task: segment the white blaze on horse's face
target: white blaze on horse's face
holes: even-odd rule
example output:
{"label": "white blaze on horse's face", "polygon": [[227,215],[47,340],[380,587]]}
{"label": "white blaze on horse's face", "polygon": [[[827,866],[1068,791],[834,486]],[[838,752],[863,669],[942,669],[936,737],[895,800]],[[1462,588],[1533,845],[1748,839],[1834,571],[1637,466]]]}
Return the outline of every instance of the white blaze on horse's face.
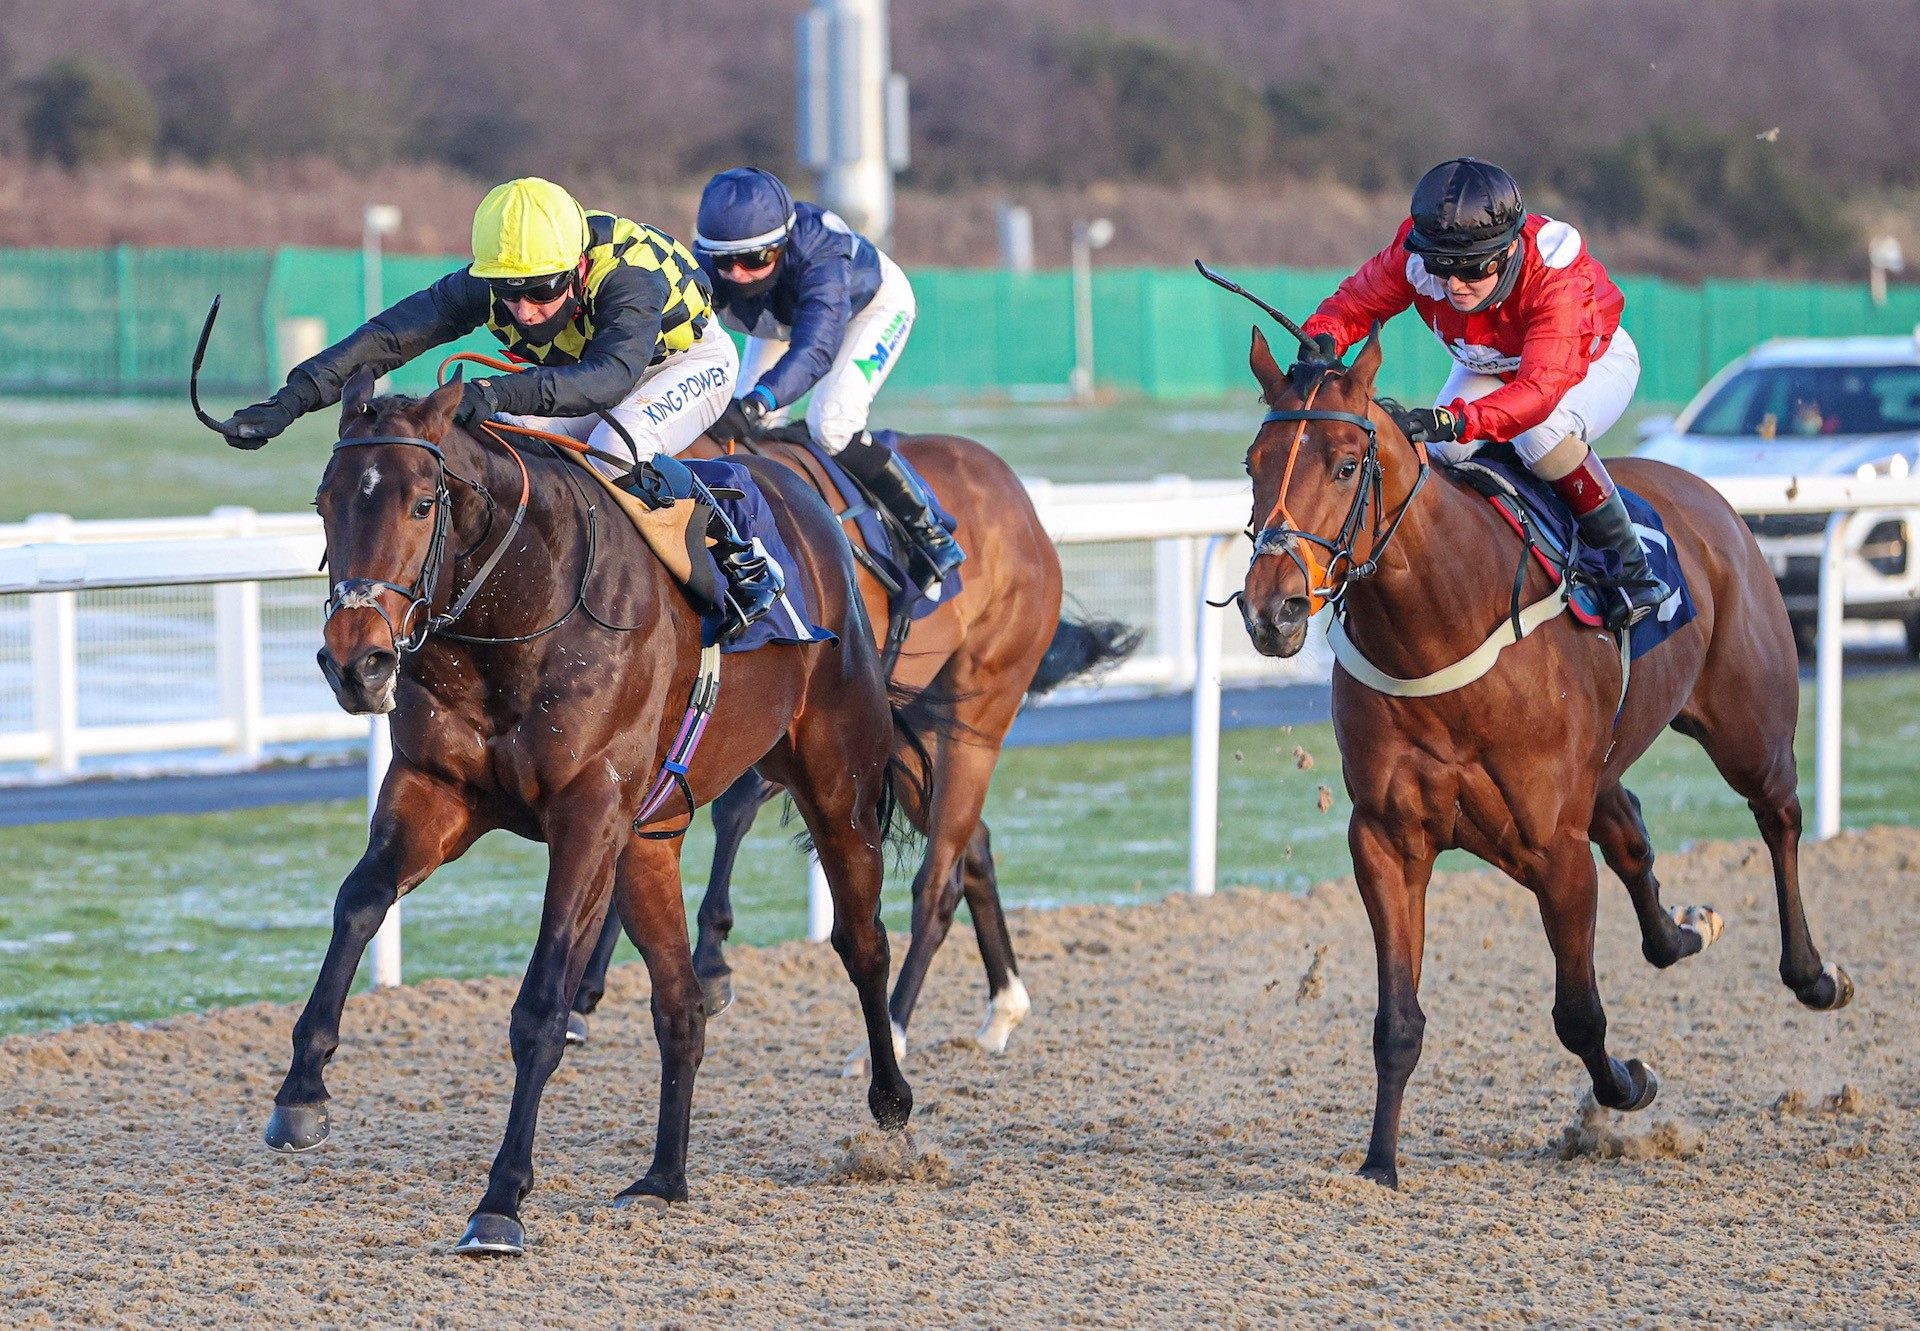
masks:
{"label": "white blaze on horse's face", "polygon": [[381,473],[376,465],[370,465],[363,475],[360,487],[361,493],[366,496],[371,496],[381,480]]}

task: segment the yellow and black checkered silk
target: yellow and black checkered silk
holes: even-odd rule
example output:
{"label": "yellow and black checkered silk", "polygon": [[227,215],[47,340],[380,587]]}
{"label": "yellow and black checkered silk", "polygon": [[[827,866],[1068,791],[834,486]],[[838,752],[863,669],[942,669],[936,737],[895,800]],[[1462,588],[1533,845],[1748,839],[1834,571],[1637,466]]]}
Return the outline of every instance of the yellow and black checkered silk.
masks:
{"label": "yellow and black checkered silk", "polygon": [[654,361],[692,346],[711,313],[711,299],[704,275],[692,253],[681,242],[656,228],[605,213],[588,211],[591,242],[586,252],[588,267],[580,312],[549,345],[529,344],[497,297],[490,301],[487,326],[514,356],[543,365],[577,364],[593,336],[597,294],[609,276],[625,265],[662,273],[668,287]]}

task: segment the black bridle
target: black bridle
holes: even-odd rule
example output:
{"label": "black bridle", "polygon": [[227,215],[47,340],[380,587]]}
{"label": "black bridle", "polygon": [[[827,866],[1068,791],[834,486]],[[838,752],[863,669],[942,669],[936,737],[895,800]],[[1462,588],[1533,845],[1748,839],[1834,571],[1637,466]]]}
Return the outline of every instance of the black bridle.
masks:
{"label": "black bridle", "polygon": [[[421,437],[404,435],[365,435],[340,438],[334,445],[335,455],[346,449],[377,446],[402,446],[422,449],[434,458],[437,469],[434,496],[434,528],[419,572],[410,586],[373,578],[347,578],[333,584],[325,604],[323,624],[343,609],[370,608],[387,624],[396,654],[404,656],[419,649],[430,635],[438,633],[456,640],[477,643],[503,643],[525,641],[556,629],[580,604],[593,563],[593,527],[590,510],[588,552],[575,601],[556,621],[533,633],[510,638],[479,637],[451,632],[450,626],[462,616],[509,549],[524,522],[531,492],[524,461],[510,445],[506,445],[522,472],[523,486],[516,510],[503,537],[446,612],[435,615],[431,603],[442,569],[451,522],[450,477],[476,492],[487,503],[488,526],[473,546],[455,556],[456,564],[476,551],[491,532],[496,505],[486,486],[451,469],[439,444]],[[397,626],[379,599],[379,591],[391,591],[406,599],[407,607]]]}
{"label": "black bridle", "polygon": [[[1300,410],[1270,409],[1260,423],[1298,423],[1279,491],[1262,527],[1249,533],[1255,560],[1264,555],[1286,555],[1301,572],[1310,600],[1340,606],[1349,582],[1371,576],[1428,477],[1431,465],[1424,449],[1414,444],[1420,471],[1389,522],[1385,519],[1384,476],[1376,424],[1367,414],[1312,408],[1311,401],[1327,379],[1344,376],[1330,366],[1313,383]],[[1360,461],[1358,489],[1335,538],[1325,538],[1296,526],[1286,507],[1286,496],[1296,458],[1309,424],[1318,420],[1353,425],[1365,431],[1368,446]],[[1370,512],[1372,517],[1369,557],[1362,563],[1355,558],[1354,546]],[[1319,546],[1329,554],[1323,569],[1304,551],[1306,546]]]}

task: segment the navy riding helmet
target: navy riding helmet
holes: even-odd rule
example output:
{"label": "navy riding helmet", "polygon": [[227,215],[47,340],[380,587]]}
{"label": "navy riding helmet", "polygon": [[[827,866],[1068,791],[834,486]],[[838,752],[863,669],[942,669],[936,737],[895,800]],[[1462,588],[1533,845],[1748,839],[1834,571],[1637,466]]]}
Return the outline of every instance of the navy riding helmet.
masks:
{"label": "navy riding helmet", "polygon": [[1410,211],[1414,225],[1404,244],[1411,253],[1458,261],[1489,257],[1500,253],[1523,231],[1528,215],[1517,183],[1503,168],[1470,156],[1444,161],[1425,174],[1414,188]]}
{"label": "navy riding helmet", "polygon": [[794,201],[787,187],[774,174],[754,167],[738,167],[716,174],[704,188],[697,213],[695,249],[710,255],[738,254],[774,248],[784,243],[795,221]]}

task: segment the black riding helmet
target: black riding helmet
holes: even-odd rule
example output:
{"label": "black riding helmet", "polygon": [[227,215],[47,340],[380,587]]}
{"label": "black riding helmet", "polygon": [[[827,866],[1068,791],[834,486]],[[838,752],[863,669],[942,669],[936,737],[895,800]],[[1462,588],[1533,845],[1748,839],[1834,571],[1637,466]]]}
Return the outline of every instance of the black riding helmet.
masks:
{"label": "black riding helmet", "polygon": [[1512,177],[1499,166],[1469,156],[1443,162],[1426,173],[1414,188],[1410,212],[1414,224],[1404,244],[1411,253],[1457,260],[1485,259],[1501,252],[1524,230],[1527,214],[1519,187]]}

